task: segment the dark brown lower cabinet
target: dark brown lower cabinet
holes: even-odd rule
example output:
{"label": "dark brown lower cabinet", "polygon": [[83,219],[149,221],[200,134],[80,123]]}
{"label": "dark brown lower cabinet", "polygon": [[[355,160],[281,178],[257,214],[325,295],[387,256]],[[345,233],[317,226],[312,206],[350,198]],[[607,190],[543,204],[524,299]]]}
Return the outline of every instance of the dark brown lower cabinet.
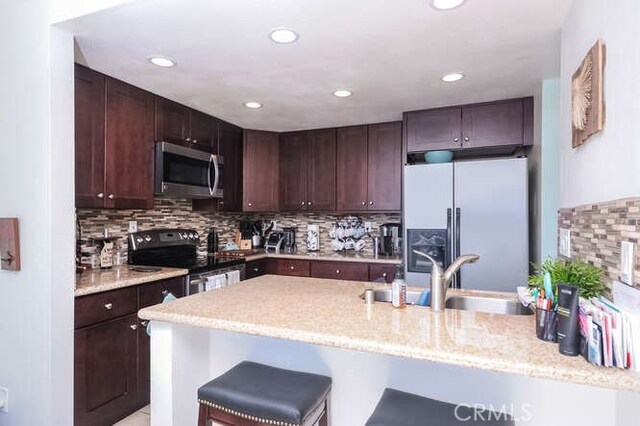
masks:
{"label": "dark brown lower cabinet", "polygon": [[369,276],[369,270],[368,265],[364,263],[346,262],[318,261],[313,261],[311,267],[311,277],[318,278],[334,279],[356,281],[367,281]]}
{"label": "dark brown lower cabinet", "polygon": [[304,277],[310,277],[310,261],[303,260],[285,259],[276,259],[277,265],[277,274],[282,275]]}
{"label": "dark brown lower cabinet", "polygon": [[246,279],[250,279],[264,275],[268,273],[267,268],[267,263],[268,259],[260,259],[252,261],[246,263]]}
{"label": "dark brown lower cabinet", "polygon": [[394,279],[395,276],[396,266],[392,264],[369,264],[369,281],[374,281],[383,278],[387,283],[391,283]]}
{"label": "dark brown lower cabinet", "polygon": [[146,332],[147,322],[137,317],[138,309],[161,303],[168,292],[177,297],[184,297],[184,277],[176,277],[131,287],[80,297],[75,300],[76,326],[75,335],[74,376],[75,426],[89,425],[94,426],[111,425],[149,403],[150,395],[150,339]]}
{"label": "dark brown lower cabinet", "polygon": [[123,317],[80,329],[75,331],[75,425],[111,425],[138,407],[137,388],[137,342],[138,338],[137,327],[137,315],[134,313]]}

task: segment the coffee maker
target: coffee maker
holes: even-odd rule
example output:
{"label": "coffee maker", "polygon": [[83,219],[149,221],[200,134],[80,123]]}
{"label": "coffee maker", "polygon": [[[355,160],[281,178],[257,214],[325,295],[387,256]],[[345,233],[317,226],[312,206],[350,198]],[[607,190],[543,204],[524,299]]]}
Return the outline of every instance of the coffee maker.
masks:
{"label": "coffee maker", "polygon": [[285,253],[294,253],[296,249],[296,228],[292,227],[283,227],[284,240],[282,246],[282,248]]}
{"label": "coffee maker", "polygon": [[380,226],[379,249],[379,254],[388,256],[401,253],[402,241],[402,223],[386,223]]}

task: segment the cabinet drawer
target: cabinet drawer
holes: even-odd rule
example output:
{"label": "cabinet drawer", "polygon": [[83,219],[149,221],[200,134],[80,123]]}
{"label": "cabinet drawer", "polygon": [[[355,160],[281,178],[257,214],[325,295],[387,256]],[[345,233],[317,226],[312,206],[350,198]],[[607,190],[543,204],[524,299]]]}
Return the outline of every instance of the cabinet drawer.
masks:
{"label": "cabinet drawer", "polygon": [[125,315],[137,312],[137,290],[135,286],[81,297],[75,299],[75,329]]}
{"label": "cabinet drawer", "polygon": [[267,273],[267,259],[261,259],[253,261],[246,263],[246,278],[249,279],[261,276]]}
{"label": "cabinet drawer", "polygon": [[374,281],[378,279],[383,278],[387,283],[391,283],[394,279],[395,275],[396,266],[387,264],[369,264],[369,281]]}
{"label": "cabinet drawer", "polygon": [[310,277],[310,262],[303,260],[299,260],[277,259],[277,275],[284,275],[304,277]]}
{"label": "cabinet drawer", "polygon": [[315,278],[319,278],[336,279],[358,281],[368,281],[368,265],[363,263],[338,262],[322,261],[314,261],[311,266],[311,276]]}
{"label": "cabinet drawer", "polygon": [[139,309],[158,304],[163,302],[165,296],[169,293],[173,294],[177,298],[183,297],[185,293],[185,277],[176,277],[168,279],[157,281],[141,285],[138,287],[139,291]]}

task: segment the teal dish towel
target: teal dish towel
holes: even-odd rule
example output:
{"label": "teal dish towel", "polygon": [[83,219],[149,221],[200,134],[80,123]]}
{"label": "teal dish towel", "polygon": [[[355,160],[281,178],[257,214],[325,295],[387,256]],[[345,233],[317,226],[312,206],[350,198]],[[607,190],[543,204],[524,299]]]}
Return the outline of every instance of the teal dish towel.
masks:
{"label": "teal dish towel", "polygon": [[424,289],[420,295],[419,299],[417,303],[418,305],[423,306],[430,306],[430,289]]}
{"label": "teal dish towel", "polygon": [[[171,293],[169,291],[163,299],[162,304],[167,303],[178,299]],[[146,333],[149,335],[147,336],[151,336],[151,321],[149,321],[146,328]]]}

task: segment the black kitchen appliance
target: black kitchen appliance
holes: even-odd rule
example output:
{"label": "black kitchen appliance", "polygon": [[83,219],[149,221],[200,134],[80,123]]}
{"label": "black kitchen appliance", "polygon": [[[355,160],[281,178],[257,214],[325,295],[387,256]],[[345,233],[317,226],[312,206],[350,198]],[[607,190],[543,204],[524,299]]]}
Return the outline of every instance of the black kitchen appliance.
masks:
{"label": "black kitchen appliance", "polygon": [[284,227],[283,230],[284,240],[282,246],[282,250],[286,253],[294,253],[296,249],[296,227]]}
{"label": "black kitchen appliance", "polygon": [[200,290],[193,290],[201,287],[195,284],[201,284],[210,276],[216,275],[224,272],[236,270],[240,271],[240,280],[244,279],[245,267],[245,262],[244,258],[228,256],[199,256],[197,250],[200,239],[198,232],[192,229],[158,229],[128,234],[128,263],[132,265],[155,266],[187,269],[189,273],[185,294],[190,294]]}
{"label": "black kitchen appliance", "polygon": [[278,253],[282,252],[283,244],[285,237],[284,232],[276,231],[272,231],[269,235],[266,242],[265,247],[266,252]]}
{"label": "black kitchen appliance", "polygon": [[207,250],[208,254],[215,254],[218,250],[219,245],[219,241],[217,233],[215,228],[211,228],[207,237]]}
{"label": "black kitchen appliance", "polygon": [[379,251],[379,255],[392,255],[401,253],[402,241],[402,223],[386,223],[380,226]]}

